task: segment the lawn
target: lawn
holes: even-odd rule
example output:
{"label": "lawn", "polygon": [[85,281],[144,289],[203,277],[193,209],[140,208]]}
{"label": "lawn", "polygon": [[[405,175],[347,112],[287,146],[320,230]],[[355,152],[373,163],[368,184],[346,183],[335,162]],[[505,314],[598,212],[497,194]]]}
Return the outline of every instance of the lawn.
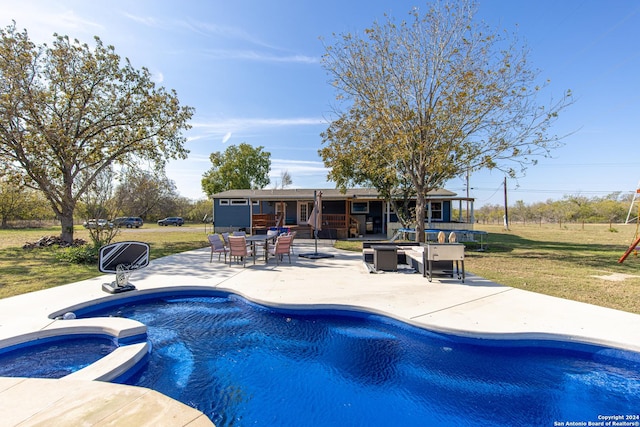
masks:
{"label": "lawn", "polygon": [[632,255],[621,265],[618,260],[633,241],[637,225],[616,225],[611,229],[606,225],[570,225],[561,227],[557,226],[515,225],[508,232],[499,227],[485,228],[490,234],[488,252],[467,251],[467,268],[474,273],[496,282],[518,288],[640,314],[640,258]]}
{"label": "lawn", "polygon": [[[596,225],[566,224],[560,225],[513,224],[507,232],[500,226],[479,224],[476,229],[489,231],[487,251],[478,251],[470,245],[466,251],[465,266],[467,271],[508,286],[631,312],[640,314],[640,258],[632,255],[621,265],[617,261],[632,242],[636,232],[636,225]],[[0,298],[33,291],[94,277],[100,274],[96,266],[75,265],[60,261],[55,256],[54,249],[23,250],[22,245],[44,236],[60,234],[58,227],[48,229],[0,230]],[[138,240],[150,243],[152,259],[179,252],[208,246],[203,225],[176,227],[159,227],[154,224],[145,224],[144,228],[122,230],[116,240]],[[361,242],[337,242],[337,246],[353,250],[361,250]],[[88,239],[88,232],[80,227],[76,231],[76,237]]]}
{"label": "lawn", "polygon": [[[12,230],[0,230],[0,298],[53,287],[94,277],[101,275],[96,265],[81,265],[60,261],[55,254],[59,249],[50,248],[30,250],[25,250],[21,247],[28,242],[33,242],[44,236],[60,235],[60,227]],[[160,227],[154,224],[145,224],[141,229],[122,229],[113,241],[141,241],[149,243],[151,249],[150,258],[154,259],[175,253],[201,248],[208,246],[204,225],[187,225],[180,227]],[[80,226],[75,228],[74,237],[90,241],[88,231]]]}

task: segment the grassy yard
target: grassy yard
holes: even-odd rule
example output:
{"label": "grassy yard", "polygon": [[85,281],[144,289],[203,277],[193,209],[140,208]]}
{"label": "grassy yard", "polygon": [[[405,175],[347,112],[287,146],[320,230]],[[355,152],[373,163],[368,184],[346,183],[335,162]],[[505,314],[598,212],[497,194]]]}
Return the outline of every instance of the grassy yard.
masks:
{"label": "grassy yard", "polygon": [[[9,230],[0,230],[0,298],[39,290],[86,279],[100,275],[96,265],[79,265],[61,261],[56,256],[58,249],[51,248],[28,250],[21,249],[26,242],[33,242],[44,236],[60,235],[60,227],[48,228]],[[154,259],[175,253],[201,248],[208,246],[204,225],[186,225],[182,227],[160,227],[154,224],[145,224],[141,229],[122,229],[113,241],[142,241],[150,244],[151,249],[150,258]],[[89,232],[80,226],[75,228],[74,237],[90,241]]]}
{"label": "grassy yard", "polygon": [[[524,225],[514,224],[509,231],[504,231],[501,226],[477,225],[476,229],[489,231],[488,250],[481,252],[470,246],[466,252],[465,265],[468,271],[496,282],[517,288],[608,307],[640,314],[640,257],[631,256],[621,265],[617,261],[632,242],[636,232],[636,225],[614,225],[611,230],[608,225],[571,224],[555,225]],[[59,234],[59,228],[21,230],[0,230],[0,298],[33,291],[94,277],[100,274],[95,266],[74,265],[57,260],[54,249],[22,250],[23,243],[34,241],[43,236]],[[203,225],[195,225],[180,227],[159,227],[154,224],[146,224],[142,229],[122,230],[116,240],[138,240],[150,243],[152,259],[174,253],[208,246]],[[361,242],[338,242],[336,246],[361,251]],[[88,232],[80,227],[76,230],[76,237],[88,239]]]}
{"label": "grassy yard", "polygon": [[640,314],[640,259],[632,254],[623,264],[617,262],[632,242],[636,231],[636,225],[614,225],[611,230],[608,225],[580,225],[570,224],[566,226],[513,225],[508,232],[499,227],[476,227],[490,232],[489,250],[485,252],[467,251],[466,267],[474,273],[496,282],[518,288],[636,313]]}

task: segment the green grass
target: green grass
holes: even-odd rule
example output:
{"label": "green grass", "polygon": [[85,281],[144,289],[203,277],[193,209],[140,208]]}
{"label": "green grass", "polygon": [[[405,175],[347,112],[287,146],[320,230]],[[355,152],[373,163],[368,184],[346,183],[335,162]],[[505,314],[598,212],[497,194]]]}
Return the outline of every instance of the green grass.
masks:
{"label": "green grass", "polygon": [[[490,231],[489,246],[486,252],[467,251],[465,261],[468,270],[493,281],[517,288],[640,314],[640,258],[632,255],[621,265],[618,260],[633,241],[637,225],[617,225],[617,231],[610,231],[607,225],[571,225],[561,228],[557,226],[513,225],[510,231],[505,231],[498,227],[476,227]],[[636,276],[620,281],[606,280],[600,277],[612,275],[627,275]]]}
{"label": "green grass", "polygon": [[[60,227],[48,228],[13,230],[0,230],[0,298],[31,292],[83,280],[101,275],[96,265],[81,265],[60,261],[55,254],[64,249],[48,248],[29,250],[21,249],[26,242],[33,242],[44,236],[60,235]],[[118,233],[114,241],[142,241],[151,245],[150,258],[154,259],[173,254],[209,246],[203,225],[182,226],[177,230],[172,227],[159,227],[154,224],[146,225],[139,229],[125,229]],[[74,237],[90,241],[88,231],[81,227],[76,227]]]}
{"label": "green grass", "polygon": [[[479,224],[476,229],[489,231],[488,248],[482,252],[470,245],[466,251],[465,266],[468,271],[501,284],[527,290],[640,314],[640,258],[632,255],[621,265],[617,261],[632,242],[636,232],[636,225],[616,225],[612,231],[608,225],[586,225],[576,224],[562,225],[512,225],[510,231],[504,231],[501,226]],[[60,285],[100,275],[95,265],[77,265],[59,261],[55,255],[56,249],[23,250],[22,245],[44,236],[60,234],[58,229],[0,230],[0,298]],[[143,241],[150,244],[152,259],[176,253],[208,246],[203,225],[184,226],[178,230],[168,227],[159,227],[154,224],[145,225],[142,229],[123,230],[117,237],[116,241],[129,240]],[[335,246],[342,249],[361,251],[362,242],[338,241]],[[612,274],[635,275],[622,281],[605,280],[594,276],[607,276]],[[80,227],[74,236],[88,240],[88,232]]]}

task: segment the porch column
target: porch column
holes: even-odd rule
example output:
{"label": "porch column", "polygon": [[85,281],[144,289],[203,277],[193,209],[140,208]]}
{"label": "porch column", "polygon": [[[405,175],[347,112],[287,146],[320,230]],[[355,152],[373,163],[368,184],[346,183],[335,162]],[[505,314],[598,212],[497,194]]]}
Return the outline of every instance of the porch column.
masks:
{"label": "porch column", "polygon": [[349,199],[345,199],[345,217],[344,222],[345,220],[344,228],[346,229],[347,237],[348,239],[349,235],[350,216],[350,212]]}
{"label": "porch column", "polygon": [[248,198],[248,199],[250,215],[250,235],[253,235],[253,206],[251,197]]}
{"label": "porch column", "polygon": [[470,218],[471,228],[473,231],[475,222],[474,211],[474,200],[471,200],[470,203]]}

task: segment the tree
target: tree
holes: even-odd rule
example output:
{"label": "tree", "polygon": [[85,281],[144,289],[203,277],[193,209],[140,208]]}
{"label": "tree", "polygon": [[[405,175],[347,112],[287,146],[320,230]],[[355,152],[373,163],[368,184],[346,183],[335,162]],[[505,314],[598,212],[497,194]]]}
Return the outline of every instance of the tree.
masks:
{"label": "tree", "polygon": [[156,86],[146,68],[136,70],[127,59],[123,60],[116,54],[113,46],[105,46],[97,36],[94,49],[75,40],[55,34],[52,46],[37,46],[30,41],[26,29],[22,33],[16,32],[15,23],[0,32],[0,165],[19,169],[28,186],[42,191],[61,223],[63,240],[70,243],[73,239],[73,217],[77,203],[99,173],[111,165],[135,164],[137,159],[144,159],[160,170],[168,159],[186,158],[187,152],[181,131],[190,127],[187,123],[193,113],[193,108],[180,105],[176,93]]}
{"label": "tree", "polygon": [[232,145],[227,148],[224,153],[214,152],[210,156],[213,167],[204,174],[201,182],[203,191],[209,196],[224,191],[232,189],[260,189],[269,184],[270,180],[268,175],[270,170],[270,152],[262,152],[263,146],[253,147],[246,143],[242,143],[238,146]]}
{"label": "tree", "polygon": [[174,182],[167,177],[163,171],[147,171],[131,168],[129,168],[122,173],[120,180],[121,182],[116,189],[115,194],[115,198],[117,202],[117,209],[120,214],[124,216],[139,216],[146,220],[175,214],[174,212],[179,196]]}
{"label": "tree", "polygon": [[293,183],[292,178],[288,170],[282,170],[280,174],[280,180],[275,182],[274,186],[275,190],[279,188],[284,189]]}
{"label": "tree", "polygon": [[[92,181],[86,192],[82,196],[81,201],[78,205],[86,220],[96,219],[94,220],[113,218],[116,208],[113,196],[113,170],[110,166],[100,172]],[[104,245],[109,244],[118,233],[119,229],[108,222],[104,225],[96,221],[95,227],[88,227],[89,235],[93,243],[93,249],[96,257],[100,248]]]}
{"label": "tree", "polygon": [[5,174],[5,175],[0,176],[0,228],[8,228],[8,220],[20,217],[25,213],[27,206],[27,199],[25,196],[24,186],[20,178],[14,175]]}
{"label": "tree", "polygon": [[474,3],[466,0],[434,3],[422,17],[417,7],[409,13],[409,20],[398,23],[388,15],[384,24],[375,23],[361,35],[348,33],[336,37],[335,45],[326,47],[323,63],[338,93],[337,117],[322,134],[324,146],[319,152],[330,171],[328,177],[344,190],[349,185],[373,185],[382,195],[392,198],[409,187],[416,199],[415,222],[418,239],[423,241],[427,193],[442,186],[447,180],[481,168],[497,168],[513,176],[535,162],[536,157],[548,155],[559,143],[560,138],[548,135],[549,128],[561,110],[569,104],[570,91],[559,101],[553,101],[546,107],[537,102],[537,95],[545,85],[537,82],[539,73],[528,66],[526,48],[520,47],[517,40],[473,22]]}

